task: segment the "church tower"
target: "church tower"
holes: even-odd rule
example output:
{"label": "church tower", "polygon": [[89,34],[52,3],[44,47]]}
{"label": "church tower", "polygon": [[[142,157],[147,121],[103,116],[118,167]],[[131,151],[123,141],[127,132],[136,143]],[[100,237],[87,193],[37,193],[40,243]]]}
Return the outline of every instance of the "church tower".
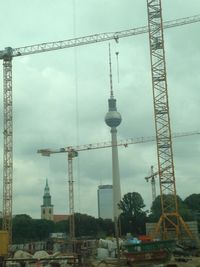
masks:
{"label": "church tower", "polygon": [[41,219],[52,220],[53,222],[53,205],[51,203],[51,199],[50,190],[48,185],[48,181],[46,178],[46,183],[44,191],[43,200],[43,205],[41,205]]}

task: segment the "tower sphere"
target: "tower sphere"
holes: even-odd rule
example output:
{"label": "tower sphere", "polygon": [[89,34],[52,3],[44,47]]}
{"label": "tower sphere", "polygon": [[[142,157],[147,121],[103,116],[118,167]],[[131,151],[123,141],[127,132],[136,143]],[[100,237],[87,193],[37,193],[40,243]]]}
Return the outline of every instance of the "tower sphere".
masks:
{"label": "tower sphere", "polygon": [[109,127],[115,127],[119,126],[122,120],[120,113],[116,111],[111,111],[107,112],[107,113],[105,117],[105,121],[106,123]]}

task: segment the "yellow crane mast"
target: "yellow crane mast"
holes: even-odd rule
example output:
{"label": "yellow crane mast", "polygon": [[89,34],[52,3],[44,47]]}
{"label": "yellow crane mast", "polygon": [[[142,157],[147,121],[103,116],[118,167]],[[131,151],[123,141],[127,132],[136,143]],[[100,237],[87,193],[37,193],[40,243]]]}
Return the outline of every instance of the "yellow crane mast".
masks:
{"label": "yellow crane mast", "polygon": [[[16,57],[23,56],[40,53],[80,46],[101,42],[112,40],[118,41],[121,38],[128,37],[140,34],[148,33],[148,26],[144,26],[140,27],[121,31],[96,34],[87,36],[71,39],[61,41],[49,42],[27,46],[17,48],[7,47],[3,50],[0,50],[0,58],[3,62],[3,98],[4,106],[3,110],[4,120],[4,128],[3,132],[4,136],[3,164],[3,230],[8,231],[9,235],[9,243],[12,244],[12,198],[13,170],[13,127],[12,84],[12,59]],[[200,15],[195,15],[195,16],[183,18],[165,22],[163,27],[168,28],[175,27],[193,23],[200,21]]]}
{"label": "yellow crane mast", "polygon": [[173,155],[170,119],[168,99],[167,78],[165,56],[162,11],[161,4],[161,0],[147,0],[148,22],[149,34],[150,54],[151,62],[152,84],[153,94],[154,112],[156,135],[157,148],[158,168],[160,187],[162,214],[160,218],[155,231],[156,236],[160,230],[163,239],[168,239],[173,231],[177,239],[181,239],[181,227],[183,227],[189,236],[192,237],[191,232],[183,220],[179,213],[177,201],[176,188],[176,182],[175,177]]}

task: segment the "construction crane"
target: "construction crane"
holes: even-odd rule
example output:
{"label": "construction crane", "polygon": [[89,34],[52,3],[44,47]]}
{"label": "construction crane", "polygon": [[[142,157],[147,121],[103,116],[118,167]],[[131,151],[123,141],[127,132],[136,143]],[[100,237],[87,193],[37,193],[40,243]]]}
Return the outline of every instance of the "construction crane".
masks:
{"label": "construction crane", "polygon": [[[74,191],[73,182],[74,184],[73,175],[73,158],[78,156],[78,152],[82,151],[86,151],[95,149],[99,149],[112,147],[112,143],[110,141],[108,142],[104,142],[93,144],[89,144],[77,146],[69,146],[65,148],[55,149],[40,149],[36,152],[39,153],[43,156],[48,156],[48,158],[51,154],[64,153],[68,153],[68,172],[69,192],[69,228],[70,240],[75,240],[75,233],[74,212]],[[156,141],[156,136],[151,136],[153,137],[148,137],[130,138],[125,140],[121,140],[115,145],[117,146],[121,146],[128,147],[128,145],[141,143],[145,143],[149,142]],[[174,138],[176,138],[200,134],[200,132],[198,131],[194,131],[190,132],[176,133],[171,136]]]}
{"label": "construction crane", "polygon": [[145,178],[147,182],[150,180],[151,180],[152,194],[152,201],[153,203],[156,198],[156,189],[155,178],[158,174],[158,171],[154,173],[153,170],[153,166],[151,166],[151,175],[146,177]]}
{"label": "construction crane", "polygon": [[159,220],[154,233],[155,236],[161,233],[163,239],[168,239],[172,233],[175,233],[176,239],[181,240],[181,225],[189,236],[192,238],[192,234],[186,223],[183,220],[179,213],[177,201],[176,188],[176,184],[174,168],[173,155],[170,119],[168,99],[167,78],[165,56],[162,13],[161,0],[147,0],[148,25],[149,33],[150,54],[151,62],[152,83],[153,95],[156,136],[157,150],[158,164],[158,168],[160,187],[162,214]]}
{"label": "construction crane", "polygon": [[78,149],[74,150],[72,146],[68,149],[62,148],[58,150],[43,149],[36,151],[39,153],[40,153],[44,156],[50,156],[51,154],[58,153],[68,153],[68,174],[69,192],[69,231],[70,239],[72,242],[75,241],[75,230],[74,211],[74,189],[73,182],[74,184],[73,173],[73,158],[78,156]]}
{"label": "construction crane", "polygon": [[[150,180],[151,180],[152,194],[152,203],[156,198],[156,191],[155,176],[156,178],[159,173],[159,171],[154,172],[153,170],[153,166],[151,166],[151,175],[146,177],[145,178],[147,182]],[[166,170],[169,168],[167,167],[162,170]]]}
{"label": "construction crane", "polygon": [[[50,42],[16,48],[8,47],[0,51],[0,60],[3,60],[3,98],[4,128],[3,132],[4,136],[3,163],[3,221],[2,225],[3,229],[9,232],[9,242],[12,243],[12,197],[13,169],[13,122],[12,79],[12,59],[16,57],[23,56],[51,51],[84,45],[112,40],[118,41],[121,38],[147,33],[149,28],[146,26],[136,28],[122,31],[96,34],[78,38],[70,39],[62,41]],[[195,15],[197,16],[188,17],[165,22],[163,27],[168,28],[175,27],[193,23],[200,21],[200,15]]]}

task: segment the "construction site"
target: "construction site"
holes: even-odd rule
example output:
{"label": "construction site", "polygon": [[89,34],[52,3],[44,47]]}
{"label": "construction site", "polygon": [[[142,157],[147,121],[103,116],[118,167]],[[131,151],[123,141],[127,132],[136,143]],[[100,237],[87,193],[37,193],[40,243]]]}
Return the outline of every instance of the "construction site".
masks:
{"label": "construction site", "polygon": [[[166,21],[164,14],[169,13],[171,2],[168,7],[160,0],[145,0],[137,3],[146,15],[140,18],[144,26],[121,30],[77,36],[77,17],[79,13],[78,6],[73,1],[73,38],[57,41],[44,42],[13,48],[13,43],[0,50],[0,58],[3,64],[3,96],[2,151],[3,155],[2,172],[2,227],[0,231],[0,266],[50,266],[54,267],[67,266],[137,266],[200,267],[200,247],[199,218],[188,222],[183,219],[179,209],[179,196],[185,197],[194,193],[199,194],[198,182],[199,172],[197,160],[198,156],[198,98],[197,89],[199,77],[194,64],[198,53],[196,49],[192,55],[193,61],[183,53],[188,49],[192,51],[190,32],[197,36],[195,25],[199,25],[200,15],[187,16]],[[27,244],[13,244],[12,220],[16,214],[37,214],[36,207],[38,203],[38,188],[45,176],[49,176],[55,190],[56,206],[69,213],[69,236],[59,239],[53,238],[48,242],[41,240],[34,244],[34,250]],[[111,177],[113,197],[113,212],[114,236],[100,239],[77,238],[75,229],[79,227],[75,222],[75,212],[97,215],[94,206],[95,187],[103,177]],[[144,194],[150,210],[158,195],[160,200],[160,218],[155,222],[146,222],[146,233],[136,237],[127,231],[125,236],[121,236],[121,212],[119,204],[124,193],[137,191]],[[90,92],[90,73],[91,58],[86,47],[90,47],[96,55],[95,45],[105,44],[95,65],[91,66],[95,87]],[[17,92],[13,81],[27,66],[28,72],[21,77],[27,76],[27,92]],[[65,60],[68,67],[62,72],[51,67],[51,55],[57,53],[52,62],[63,67]],[[184,33],[186,48],[178,47],[179,31],[186,28]],[[35,54],[35,60],[40,55],[40,65],[37,71],[33,64],[27,65]],[[136,67],[132,71],[137,73],[129,75],[125,64]],[[188,63],[184,63],[173,58],[176,53]],[[134,51],[129,61],[128,47],[132,46]],[[36,80],[39,72],[46,82]],[[23,79],[19,79],[16,84],[23,88]],[[102,78],[105,84],[103,90],[98,83]],[[42,212],[52,214],[48,205]],[[139,42],[132,45],[132,39],[141,38]],[[48,55],[47,66],[43,68],[46,54]],[[189,70],[189,75],[183,74],[186,65]],[[35,98],[34,92],[36,86],[40,92]],[[53,243],[58,245],[56,251],[51,248]],[[174,32],[172,37],[165,32],[170,30]],[[14,68],[18,58],[21,65]],[[72,88],[74,92],[73,97],[68,93]],[[45,192],[48,199],[43,201],[48,203],[49,192]],[[59,109],[62,105],[70,109]],[[104,89],[105,97],[100,97]],[[50,95],[50,103],[45,102]],[[175,54],[170,55],[172,47]],[[29,107],[29,102],[33,102],[33,106]],[[100,66],[102,70],[95,72]],[[102,122],[97,121],[98,115]],[[143,49],[140,43],[145,43]],[[83,47],[83,53],[78,51]],[[62,54],[66,49],[68,54]],[[129,147],[135,147],[129,152]],[[131,93],[126,94],[129,88]],[[24,104],[26,111],[22,108]]]}

